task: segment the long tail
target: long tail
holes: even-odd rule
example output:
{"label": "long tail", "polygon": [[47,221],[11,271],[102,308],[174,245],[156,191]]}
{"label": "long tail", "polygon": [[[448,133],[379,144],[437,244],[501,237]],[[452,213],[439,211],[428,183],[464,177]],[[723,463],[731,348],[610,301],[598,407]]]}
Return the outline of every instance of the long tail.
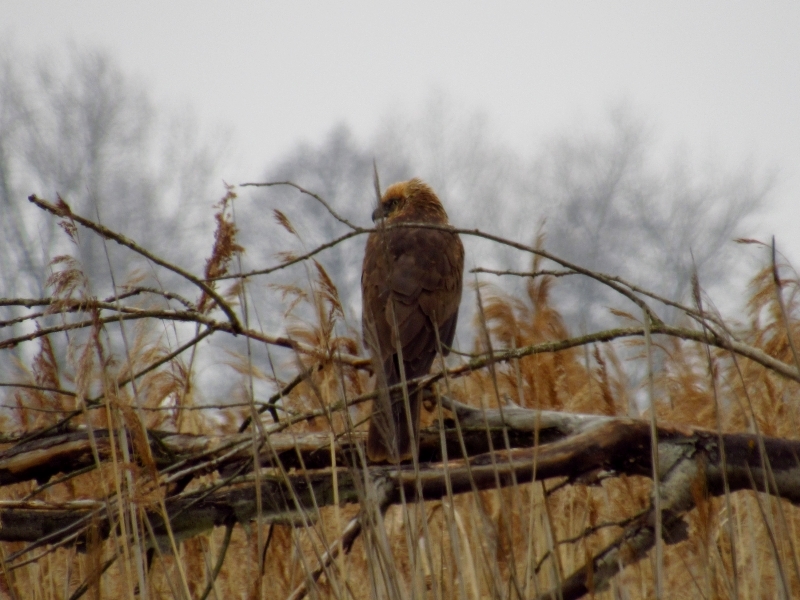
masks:
{"label": "long tail", "polygon": [[[412,457],[412,447],[418,445],[420,413],[420,402],[421,394],[419,391],[410,393],[407,404],[402,390],[397,390],[390,395],[385,393],[381,394],[374,400],[367,441],[367,456],[371,462],[388,462],[396,464]],[[411,419],[409,428],[409,414]],[[414,442],[412,446],[412,434]]]}

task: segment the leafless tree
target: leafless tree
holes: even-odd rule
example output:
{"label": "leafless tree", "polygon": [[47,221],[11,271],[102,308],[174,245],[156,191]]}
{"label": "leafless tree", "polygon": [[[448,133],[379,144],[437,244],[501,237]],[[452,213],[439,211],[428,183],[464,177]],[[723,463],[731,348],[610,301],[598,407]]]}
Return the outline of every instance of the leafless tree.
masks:
{"label": "leafless tree", "polygon": [[[207,220],[207,209],[220,194],[221,186],[214,176],[220,156],[199,138],[188,139],[186,134],[197,125],[157,111],[142,86],[123,75],[111,59],[102,52],[72,49],[61,58],[52,53],[34,59],[7,45],[0,52],[0,192],[4,216],[4,240],[0,249],[0,258],[7,272],[16,274],[17,281],[11,289],[39,296],[45,277],[44,257],[54,242],[54,228],[29,207],[25,197],[32,192],[60,195],[82,212],[90,214],[159,250],[173,244],[174,220],[196,219],[199,213]],[[109,272],[102,244],[88,238],[79,242],[84,269],[92,273]],[[195,256],[188,241],[175,247],[187,262]],[[117,265],[119,277],[127,271],[127,265]],[[214,223],[208,223],[205,230],[210,231]]]}
{"label": "leafless tree", "polygon": [[[209,241],[196,234],[214,230],[209,208],[224,193],[217,175],[223,149],[206,143],[191,118],[157,110],[142,85],[125,75],[104,52],[71,48],[59,53],[51,52],[33,58],[11,44],[0,45],[0,214],[0,269],[3,273],[4,295],[37,298],[46,296],[45,283],[52,270],[48,263],[55,255],[67,253],[65,237],[57,235],[57,226],[27,202],[29,193],[63,197],[72,207],[133,238],[144,240],[154,251],[175,256],[178,263],[199,270]],[[106,297],[132,276],[150,278],[153,273],[144,260],[135,259],[97,237],[78,234],[74,240],[82,270],[90,275],[94,293]],[[150,283],[183,285],[178,279]],[[13,316],[20,311],[7,306],[3,314]],[[25,323],[13,326],[22,333]]]}
{"label": "leafless tree", "polygon": [[[726,172],[709,168],[699,173],[683,158],[677,158],[672,164],[662,165],[654,158],[655,141],[649,127],[625,104],[610,111],[608,122],[588,133],[560,135],[547,144],[535,161],[529,177],[530,192],[547,217],[547,247],[558,254],[595,270],[617,273],[672,299],[686,300],[695,267],[705,288],[710,290],[719,284],[732,285],[731,269],[742,255],[737,255],[733,238],[747,235],[748,220],[766,203],[772,182],[770,177],[759,175],[751,165]],[[614,296],[585,279],[574,279],[559,287],[559,302],[565,312],[590,329],[608,321],[606,306],[622,307]]]}
{"label": "leafless tree", "polygon": [[[361,143],[343,124],[335,128],[321,146],[299,145],[286,159],[264,173],[267,181],[291,180],[325,197],[335,208],[355,222],[365,224],[374,195],[370,183],[373,157],[377,162],[385,184],[418,175],[430,183],[441,196],[454,222],[463,227],[484,227],[487,222],[507,236],[532,242],[543,231],[545,246],[561,256],[603,272],[618,273],[672,299],[685,300],[695,265],[705,290],[731,283],[731,270],[738,258],[732,238],[748,236],[750,219],[768,200],[772,180],[749,165],[730,171],[707,169],[697,174],[684,159],[666,165],[656,158],[656,142],[649,126],[625,103],[611,110],[607,120],[588,132],[558,134],[544,142],[533,158],[527,158],[498,142],[485,115],[463,111],[448,98],[437,94],[418,115],[395,113],[386,117],[370,140]],[[586,279],[569,277],[559,288],[559,305],[568,321],[585,330],[608,324],[608,307],[630,310],[628,301]],[[298,191],[263,192],[263,201],[284,210],[301,225],[310,244],[345,231],[338,223],[330,224],[320,209],[305,203],[300,208]],[[341,292],[357,315],[360,242],[352,241],[320,258],[342,285]],[[470,267],[531,270],[517,255],[482,240],[470,240],[466,258]],[[472,313],[474,300],[465,294],[465,314]],[[277,249],[288,241],[274,238]]]}

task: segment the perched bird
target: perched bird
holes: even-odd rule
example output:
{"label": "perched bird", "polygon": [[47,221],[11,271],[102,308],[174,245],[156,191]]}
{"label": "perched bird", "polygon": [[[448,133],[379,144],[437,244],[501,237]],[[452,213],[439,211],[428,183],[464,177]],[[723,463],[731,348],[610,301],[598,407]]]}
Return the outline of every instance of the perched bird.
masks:
{"label": "perched bird", "polygon": [[[362,322],[364,339],[376,366],[378,389],[401,383],[403,373],[407,381],[427,374],[439,348],[447,355],[454,337],[462,291],[464,252],[460,238],[455,232],[438,229],[389,227],[400,223],[426,223],[448,226],[447,214],[433,190],[419,179],[392,184],[385,192],[371,218],[380,226],[369,235],[366,245],[362,274]],[[412,456],[411,439],[418,440],[421,393],[410,393],[407,406],[402,390],[381,394],[374,400],[368,433],[367,454],[371,461],[397,463]]]}

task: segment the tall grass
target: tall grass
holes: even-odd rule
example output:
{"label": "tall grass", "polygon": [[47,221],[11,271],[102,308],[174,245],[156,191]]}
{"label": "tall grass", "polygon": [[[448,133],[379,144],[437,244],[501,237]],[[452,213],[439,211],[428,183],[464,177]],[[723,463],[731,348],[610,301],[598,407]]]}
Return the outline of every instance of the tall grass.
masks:
{"label": "tall grass", "polygon": [[[373,383],[358,331],[346,323],[335,283],[320,262],[308,261],[294,283],[273,288],[283,297],[285,332],[280,335],[260,330],[246,307],[255,305],[256,278],[226,280],[241,254],[230,206],[235,197],[231,189],[216,209],[217,233],[196,302],[137,278],[123,283],[103,302],[92,295],[92,284],[73,256],[56,257],[43,310],[27,307],[17,321],[29,329],[11,340],[16,344],[38,345],[30,360],[16,362],[13,385],[4,389],[2,460],[60,432],[88,432],[90,461],[78,471],[64,466],[58,475],[1,486],[0,511],[9,519],[19,508],[77,507],[77,499],[97,509],[74,536],[40,546],[24,540],[1,542],[0,595],[13,598],[252,598],[310,597],[315,598],[533,598],[557,587],[623,533],[632,519],[648,511],[653,497],[652,478],[597,471],[575,481],[564,477],[479,490],[427,502],[408,496],[388,505],[372,485],[355,432],[364,432],[370,402],[355,401],[371,391]],[[541,273],[544,259],[536,257],[522,295],[513,296],[485,282],[472,290],[479,307],[468,352],[450,355],[453,372],[436,383],[440,393],[480,409],[519,407],[621,417],[648,418],[642,391],[649,357],[642,338],[632,337],[525,355],[472,370],[462,368],[473,358],[570,338],[573,327],[562,318],[550,295],[559,277]],[[687,534],[683,541],[665,546],[662,567],[651,557],[621,569],[606,589],[589,591],[600,598],[654,598],[657,574],[667,598],[800,597],[799,508],[775,496],[747,490],[713,498],[698,480],[692,489],[695,508],[686,514]],[[799,383],[725,348],[673,335],[655,335],[651,352],[657,423],[797,440]],[[147,514],[166,513],[166,502],[178,493],[259,482],[264,477],[311,476],[330,469],[302,462],[333,454],[339,475],[358,478],[358,502],[328,503],[276,517],[235,520],[191,534],[158,533]],[[746,314],[717,330],[789,366],[796,365],[790,339],[799,340],[797,280],[788,267],[769,264],[752,278]],[[289,462],[251,460],[170,480],[168,450],[160,454],[154,430],[233,439],[239,430],[252,434],[252,454],[265,452],[276,433],[322,433],[316,455],[298,451]],[[198,369],[209,368],[200,341],[238,333],[268,351],[269,361],[256,360],[252,347],[238,342],[214,368],[234,381],[229,397],[215,399],[198,387]],[[460,432],[437,402],[428,400],[421,424],[433,434],[444,424],[452,441]],[[70,237],[78,226],[67,206],[52,207]],[[684,329],[699,331],[698,306],[686,309]],[[508,433],[494,442],[493,461],[513,445]],[[636,314],[616,313],[621,328],[641,325]],[[360,530],[341,539],[357,518]],[[288,501],[299,507],[303,489]],[[424,461],[415,467],[419,478],[427,468]],[[337,478],[330,493],[339,494]]]}

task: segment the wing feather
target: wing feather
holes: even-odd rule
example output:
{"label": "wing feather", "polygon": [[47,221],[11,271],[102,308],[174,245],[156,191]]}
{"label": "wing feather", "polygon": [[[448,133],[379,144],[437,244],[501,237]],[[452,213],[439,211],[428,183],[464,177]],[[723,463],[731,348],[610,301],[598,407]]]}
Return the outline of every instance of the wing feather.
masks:
{"label": "wing feather", "polygon": [[[437,337],[445,347],[451,346],[454,338],[461,295],[464,251],[457,233],[442,230],[421,228],[394,228],[371,233],[366,244],[362,275],[363,314],[362,321],[365,341],[376,364],[382,366],[383,373],[378,375],[379,386],[391,386],[401,381],[401,366],[407,380],[428,374],[438,348]],[[396,462],[410,456],[409,427],[418,431],[420,397],[416,394],[409,398],[410,406],[405,408],[403,394],[393,393],[374,400],[367,449],[371,460],[388,460]],[[398,342],[401,350],[402,364],[398,356]],[[411,422],[407,419],[406,410],[410,410]],[[433,196],[443,216],[444,211]]]}

